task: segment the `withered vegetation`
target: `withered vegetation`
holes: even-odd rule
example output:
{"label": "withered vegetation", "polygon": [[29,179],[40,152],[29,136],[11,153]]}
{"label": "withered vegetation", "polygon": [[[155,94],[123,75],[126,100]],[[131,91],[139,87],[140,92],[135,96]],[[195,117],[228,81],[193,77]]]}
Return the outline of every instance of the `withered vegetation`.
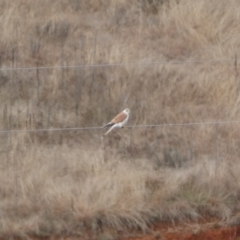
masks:
{"label": "withered vegetation", "polygon": [[203,123],[194,125],[187,125],[127,128],[115,131],[106,138],[102,139],[102,132],[97,129],[89,130],[22,132],[0,132],[1,163],[0,168],[0,235],[17,236],[81,235],[86,229],[96,233],[104,226],[122,230],[129,228],[146,230],[155,221],[197,220],[206,217],[215,217],[232,224],[239,222],[240,176],[240,138],[239,123],[212,124],[221,121],[238,121],[240,117],[240,80],[238,70],[238,60],[240,45],[239,21],[240,3],[236,0],[193,1],[189,0],[147,0],[137,1],[117,0],[95,1],[65,0],[57,1],[43,0],[39,1],[25,0],[11,1],[3,0],[0,4],[0,67],[0,126],[2,130],[65,128],[101,126],[107,122],[117,113],[126,107],[131,108],[131,117],[128,124],[134,126],[150,124]]}

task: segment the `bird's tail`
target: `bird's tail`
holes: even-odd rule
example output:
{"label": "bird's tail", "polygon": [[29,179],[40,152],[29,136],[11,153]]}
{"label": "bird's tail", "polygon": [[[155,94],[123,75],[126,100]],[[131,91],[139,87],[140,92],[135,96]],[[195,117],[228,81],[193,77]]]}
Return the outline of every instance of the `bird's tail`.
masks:
{"label": "bird's tail", "polygon": [[116,127],[118,127],[116,125],[112,125],[110,129],[104,134],[105,136],[109,133]]}
{"label": "bird's tail", "polygon": [[113,123],[109,123],[107,124],[100,129],[103,130],[106,128],[111,127],[115,124]]}

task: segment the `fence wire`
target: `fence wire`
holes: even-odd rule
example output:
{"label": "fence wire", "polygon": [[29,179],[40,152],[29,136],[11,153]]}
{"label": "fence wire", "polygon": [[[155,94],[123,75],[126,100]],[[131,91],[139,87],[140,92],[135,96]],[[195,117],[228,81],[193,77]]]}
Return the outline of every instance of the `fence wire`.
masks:
{"label": "fence wire", "polygon": [[108,67],[129,66],[135,66],[139,65],[143,66],[156,65],[174,65],[189,64],[208,63],[208,64],[213,63],[237,62],[240,59],[234,58],[229,58],[225,59],[204,59],[181,61],[182,60],[163,61],[159,61],[139,62],[134,62],[116,63],[112,63],[92,64],[70,65],[66,65],[48,66],[28,67],[12,67],[0,68],[0,71],[18,71],[25,70],[50,69],[54,69],[61,68],[59,69],[74,68],[91,68]]}
{"label": "fence wire", "polygon": [[[209,125],[228,124],[239,124],[240,122],[240,121],[210,121],[206,122],[199,122],[179,123],[169,123],[155,124],[135,125],[130,125],[124,127],[126,128],[148,128],[165,127],[184,126],[205,125]],[[83,127],[63,128],[52,128],[32,129],[18,129],[4,130],[0,130],[0,133],[5,133],[24,132],[45,132],[50,131],[48,132],[67,131],[79,131],[84,130],[82,131],[100,130],[104,127],[102,126],[89,126],[87,127]]]}

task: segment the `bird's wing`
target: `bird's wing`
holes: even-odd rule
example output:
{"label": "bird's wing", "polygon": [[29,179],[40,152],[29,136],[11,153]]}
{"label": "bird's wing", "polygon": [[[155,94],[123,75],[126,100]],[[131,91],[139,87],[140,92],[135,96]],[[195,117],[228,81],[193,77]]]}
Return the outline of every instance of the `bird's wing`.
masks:
{"label": "bird's wing", "polygon": [[127,118],[127,114],[126,114],[123,112],[120,113],[113,119],[112,120],[110,123],[116,123],[114,124],[122,122]]}
{"label": "bird's wing", "polygon": [[107,124],[101,128],[104,129],[110,127],[111,127],[115,124],[119,123],[123,121],[127,118],[127,115],[123,112],[120,113]]}

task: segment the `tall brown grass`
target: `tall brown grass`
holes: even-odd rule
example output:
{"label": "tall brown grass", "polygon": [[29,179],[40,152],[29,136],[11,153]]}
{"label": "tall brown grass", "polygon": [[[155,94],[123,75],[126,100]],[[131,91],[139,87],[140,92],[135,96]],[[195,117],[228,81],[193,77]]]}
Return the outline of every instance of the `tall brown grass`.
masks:
{"label": "tall brown grass", "polygon": [[[217,217],[226,223],[239,223],[239,155],[239,124],[204,124],[204,122],[225,121],[236,121],[240,118],[238,61],[211,62],[207,60],[219,60],[234,59],[239,56],[239,36],[238,25],[240,5],[237,1],[198,1],[185,0],[153,1],[145,0],[134,3],[125,0],[109,1],[86,1],[70,0],[52,1],[46,0],[33,2],[29,0],[9,1],[2,0],[0,9],[1,15],[0,62],[1,66],[0,77],[0,93],[1,129],[11,130],[16,129],[67,128],[73,127],[101,126],[119,111],[126,107],[131,108],[130,125],[198,122],[203,124],[187,126],[164,126],[144,128],[127,128],[116,131],[102,141],[100,130],[28,132],[0,133],[1,168],[0,199],[0,235],[12,236],[73,234],[82,235],[88,229],[95,236],[104,228],[110,227],[119,230],[130,228],[146,230],[155,221],[197,220],[203,217]],[[123,63],[117,66],[73,67],[81,65],[102,64]],[[203,60],[199,62],[173,64],[176,60],[181,61]],[[146,62],[168,62],[171,64],[133,64]]]}

